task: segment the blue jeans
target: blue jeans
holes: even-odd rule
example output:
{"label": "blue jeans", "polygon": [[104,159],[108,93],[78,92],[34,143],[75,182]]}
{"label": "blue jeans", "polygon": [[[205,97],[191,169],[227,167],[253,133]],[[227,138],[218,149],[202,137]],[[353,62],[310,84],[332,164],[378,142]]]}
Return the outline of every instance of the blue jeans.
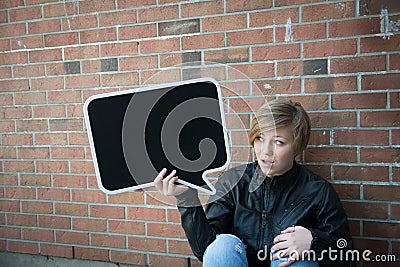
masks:
{"label": "blue jeans", "polygon": [[[216,240],[208,246],[203,256],[203,267],[248,267],[248,264],[246,256],[246,248],[242,241],[237,237],[233,235],[227,234],[222,234],[217,236]],[[302,261],[297,261],[291,264],[290,267],[318,267],[319,265],[317,261],[300,260]],[[270,267],[278,267],[282,259],[271,261]]]}

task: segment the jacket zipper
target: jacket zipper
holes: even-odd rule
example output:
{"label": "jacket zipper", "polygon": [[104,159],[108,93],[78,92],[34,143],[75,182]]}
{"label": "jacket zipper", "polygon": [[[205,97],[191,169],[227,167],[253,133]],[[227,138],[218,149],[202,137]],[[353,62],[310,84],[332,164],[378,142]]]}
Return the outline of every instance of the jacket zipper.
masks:
{"label": "jacket zipper", "polygon": [[264,183],[262,187],[262,195],[263,197],[261,201],[261,226],[260,233],[257,246],[258,250],[262,250],[265,249],[261,247],[262,242],[264,234],[264,230],[266,225],[267,215],[267,213],[264,206],[264,202],[265,190],[266,183]]}

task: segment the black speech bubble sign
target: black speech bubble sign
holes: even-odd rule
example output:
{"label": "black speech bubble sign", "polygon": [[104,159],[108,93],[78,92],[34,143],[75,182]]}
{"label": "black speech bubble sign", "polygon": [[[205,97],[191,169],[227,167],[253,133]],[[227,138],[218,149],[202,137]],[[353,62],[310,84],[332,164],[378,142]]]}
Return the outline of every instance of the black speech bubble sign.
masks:
{"label": "black speech bubble sign", "polygon": [[101,190],[108,194],[115,194],[153,186],[153,181],[162,168],[176,169],[181,183],[209,194],[215,194],[215,189],[205,176],[209,173],[223,170],[228,166],[230,159],[228,140],[224,117],[224,112],[220,88],[217,82],[210,78],[199,79],[167,84],[156,85],[143,88],[99,95],[95,95],[87,99],[84,106],[84,113],[98,184]]}

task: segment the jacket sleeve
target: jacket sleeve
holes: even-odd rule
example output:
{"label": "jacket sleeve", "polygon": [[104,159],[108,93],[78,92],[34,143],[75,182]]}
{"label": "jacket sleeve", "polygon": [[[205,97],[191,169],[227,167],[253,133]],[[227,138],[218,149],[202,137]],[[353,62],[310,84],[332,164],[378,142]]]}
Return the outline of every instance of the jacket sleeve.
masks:
{"label": "jacket sleeve", "polygon": [[[344,210],[337,194],[330,183],[326,183],[323,194],[323,198],[318,207],[317,212],[317,218],[318,228],[309,228],[313,237],[310,250],[315,251],[323,264],[322,266],[330,266],[343,267],[354,266],[354,261],[346,258],[346,250],[349,250],[353,248],[352,238],[351,238],[348,227],[347,216]],[[341,249],[343,253],[339,253]],[[332,254],[328,254],[330,250]]]}
{"label": "jacket sleeve", "polygon": [[205,212],[199,200],[197,191],[193,189],[190,189],[177,197],[178,202],[177,203],[178,209],[181,215],[181,223],[194,255],[201,261],[203,260],[203,255],[206,249],[215,239],[217,234],[224,233],[229,233],[232,225],[232,202],[229,197],[229,193],[225,194],[221,197],[217,197],[219,193],[224,191],[219,190],[221,186],[217,183],[216,187],[217,193],[209,199]]}

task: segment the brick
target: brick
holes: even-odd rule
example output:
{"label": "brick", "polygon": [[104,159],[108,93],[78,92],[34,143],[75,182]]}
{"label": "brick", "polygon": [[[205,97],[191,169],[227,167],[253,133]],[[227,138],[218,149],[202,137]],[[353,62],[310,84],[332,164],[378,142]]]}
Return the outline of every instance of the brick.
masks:
{"label": "brick", "polygon": [[179,267],[183,267],[187,266],[187,259],[185,258],[180,258],[171,256],[159,255],[154,255],[150,254],[149,257],[149,266],[166,267],[170,266]]}
{"label": "brick", "polygon": [[356,184],[333,184],[333,186],[336,191],[337,192],[340,199],[346,199],[355,200],[360,199],[360,186]]}
{"label": "brick", "polygon": [[106,197],[101,191],[97,190],[72,190],[72,201],[75,202],[95,203],[105,203]]}
{"label": "brick", "polygon": [[[33,109],[33,117],[36,118],[55,118],[59,117],[61,118],[66,116],[65,107],[66,106],[56,105],[54,106],[34,106]],[[43,139],[39,139],[39,141],[40,143],[40,140],[44,140]]]}
{"label": "brick", "polygon": [[400,54],[391,54],[389,59],[389,65],[390,63],[389,69],[392,70],[400,70]]}
{"label": "brick", "polygon": [[12,240],[8,241],[8,252],[12,252],[30,254],[38,254],[38,244],[36,243],[29,242],[11,241]]}
{"label": "brick", "polygon": [[19,212],[21,211],[20,207],[21,205],[19,200],[0,200],[1,208],[2,212]]}
{"label": "brick", "polygon": [[203,49],[207,48],[224,47],[224,36],[221,32],[216,34],[206,34],[191,36],[183,36],[182,39],[182,46],[184,50],[188,50]]}
{"label": "brick", "polygon": [[20,178],[20,185],[23,186],[50,186],[51,184],[51,179],[50,175],[29,174],[28,174],[22,174]]}
{"label": "brick", "polygon": [[166,52],[179,51],[180,49],[180,42],[179,38],[168,38],[170,39],[152,40],[140,41],[140,49],[141,53],[147,54],[150,53],[155,53]]}
{"label": "brick", "polygon": [[287,24],[289,17],[292,23],[297,23],[299,19],[298,18],[299,9],[297,8],[286,8],[284,9],[271,9],[264,11],[254,12],[250,13],[250,27],[258,27],[278,25],[283,25]]}
{"label": "brick", "polygon": [[357,162],[357,153],[356,148],[334,147],[310,147],[306,150],[305,157],[307,162]]}
{"label": "brick", "polygon": [[400,112],[398,111],[378,111],[374,112],[361,112],[360,116],[361,126],[373,126],[377,127],[382,126],[392,127],[399,126],[400,124],[400,115],[399,117]]}
{"label": "brick", "polygon": [[64,67],[66,75],[67,74],[77,74],[81,73],[81,69],[80,65],[81,65],[79,61],[72,61],[70,62],[64,62]]}
{"label": "brick", "polygon": [[400,187],[399,186],[391,185],[387,186],[381,185],[364,185],[364,198],[368,200],[382,200],[395,201],[399,201],[400,197],[399,191]]}
{"label": "brick", "polygon": [[168,240],[168,251],[169,253],[184,254],[191,255],[192,253],[192,251],[187,241],[172,240]]}
{"label": "brick", "polygon": [[159,21],[175,19],[179,18],[179,16],[178,5],[170,5],[172,6],[167,6],[151,8],[141,9],[138,10],[138,22],[143,23],[141,22],[146,22]]}
{"label": "brick", "polygon": [[134,204],[143,204],[144,202],[144,196],[143,192],[139,191],[133,191],[135,192],[130,192],[113,195],[108,195],[108,203],[119,204],[123,204],[127,203]]}
{"label": "brick", "polygon": [[87,75],[73,76],[66,77],[65,82],[65,87],[68,88],[90,88],[99,87],[100,85],[100,79],[99,75],[95,74],[91,75]]}
{"label": "brick", "polygon": [[98,24],[97,23],[97,16],[95,15],[86,15],[84,16],[72,16],[65,18],[63,18],[61,22],[62,26],[62,31],[82,30],[85,29],[92,28],[96,28]]}
{"label": "brick", "polygon": [[50,244],[41,244],[40,247],[40,254],[42,255],[58,257],[67,258],[73,258],[73,247],[69,246],[58,245]]}
{"label": "brick", "polygon": [[272,42],[272,29],[259,29],[255,30],[248,30],[242,31],[228,32],[227,35],[228,45],[231,46],[245,45],[260,44],[268,43]]}
{"label": "brick", "polygon": [[328,29],[329,35],[328,37],[332,38],[337,37],[354,36],[361,35],[376,34],[380,32],[380,23],[378,18],[363,18],[359,19],[349,20],[337,21],[333,21],[328,23]]}
{"label": "brick", "polygon": [[[138,53],[138,42],[125,42],[123,43],[103,44],[102,43],[100,47],[101,55],[102,57],[106,57],[125,56],[134,55]],[[122,28],[120,28],[119,32],[121,33]]]}
{"label": "brick", "polygon": [[37,241],[50,242],[54,242],[54,231],[52,230],[32,229],[22,229],[22,239],[27,240]]}
{"label": "brick", "polygon": [[[228,71],[228,77],[232,79],[233,80],[238,77],[235,77],[239,71],[241,75],[247,77],[256,79],[257,78],[273,77],[274,73],[274,68],[273,64],[269,63],[257,63],[255,64],[243,64],[233,65],[229,66],[231,67]],[[230,70],[234,69],[234,71]]]}
{"label": "brick", "polygon": [[49,34],[45,34],[44,38],[46,47],[51,47],[62,46],[78,44],[78,34],[74,32],[69,33]]}
{"label": "brick", "polygon": [[156,56],[142,56],[138,57],[120,58],[120,69],[123,70],[134,70],[149,69],[153,69],[158,67],[158,57]]}
{"label": "brick", "polygon": [[94,233],[90,234],[90,245],[93,246],[107,247],[118,248],[125,248],[126,246],[126,237],[124,236],[115,235],[103,234],[92,234]]}
{"label": "brick", "polygon": [[16,158],[16,150],[15,148],[1,147],[0,150],[0,158],[4,158],[2,159],[8,158],[12,158],[10,159]]}
{"label": "brick", "polygon": [[71,244],[88,245],[89,243],[89,234],[87,233],[78,232],[62,231],[56,231],[56,239],[57,243]]}
{"label": "brick", "polygon": [[20,78],[27,77],[33,77],[44,76],[45,71],[44,70],[44,65],[34,64],[36,65],[20,66],[14,66],[13,69],[14,77],[17,78],[22,77]]}
{"label": "brick", "polygon": [[324,130],[316,131],[318,130],[315,130],[311,131],[310,139],[308,144],[311,145],[329,145],[330,143],[330,135],[329,131]]}
{"label": "brick", "polygon": [[115,233],[127,234],[142,235],[145,233],[145,226],[144,222],[140,222],[121,220],[109,220],[108,225],[108,232]]}
{"label": "brick", "polygon": [[20,228],[16,228],[3,226],[0,226],[0,235],[2,238],[13,239],[21,239],[21,232]]}
{"label": "brick", "polygon": [[301,104],[305,110],[309,111],[314,110],[324,110],[328,108],[328,103],[329,101],[327,96],[315,96],[311,97],[305,96],[289,96],[291,97],[286,97],[284,98],[289,99],[295,102],[297,102],[301,103]]}
{"label": "brick", "polygon": [[147,261],[146,259],[146,255],[141,253],[137,253],[135,252],[110,250],[110,261],[124,264],[128,264],[142,266],[146,265]]}
{"label": "brick", "polygon": [[36,193],[34,188],[15,187],[9,187],[11,188],[6,188],[6,194],[7,198],[24,199],[35,199],[36,197]]}
{"label": "brick", "polygon": [[[128,24],[135,24],[137,21],[136,10],[120,10],[116,12],[102,13],[99,14],[99,26],[101,27],[108,26],[112,26]],[[119,0],[118,5],[120,5],[120,1]]]}
{"label": "brick", "polygon": [[393,108],[399,108],[400,106],[400,93],[390,93],[390,107]]}
{"label": "brick", "polygon": [[14,103],[17,105],[26,105],[41,104],[45,104],[46,102],[46,96],[45,92],[28,92],[30,93],[16,94],[14,96]]}
{"label": "brick", "polygon": [[34,49],[35,48],[43,48],[43,46],[44,46],[42,37],[39,35],[34,35],[36,36],[31,36],[21,37],[15,38],[11,40],[11,50]]}
{"label": "brick", "polygon": [[157,35],[157,28],[156,24],[146,24],[144,25],[140,25],[123,27],[119,28],[118,35],[118,39],[121,40],[127,40],[138,39],[154,37]]}
{"label": "brick", "polygon": [[253,95],[259,95],[257,94],[265,95],[272,94],[289,93],[287,94],[294,93],[299,93],[300,91],[300,79],[285,79],[284,78],[277,80],[273,80],[255,81],[255,86],[253,86]]}
{"label": "brick", "polygon": [[54,90],[63,89],[64,84],[63,79],[64,78],[55,77],[57,78],[43,78],[31,79],[31,90]]}
{"label": "brick", "polygon": [[382,71],[386,70],[386,56],[371,56],[369,57],[343,58],[339,58],[331,59],[330,67],[331,73],[349,73],[370,72],[375,72]]}
{"label": "brick", "polygon": [[48,188],[38,188],[37,191],[37,198],[40,200],[49,200],[66,201],[70,201],[70,190],[68,189]]}
{"label": "brick", "polygon": [[40,147],[19,147],[18,150],[18,158],[23,159],[48,159],[49,157],[49,150],[48,148]]}
{"label": "brick", "polygon": [[400,236],[399,228],[399,224],[397,223],[389,223],[371,222],[365,221],[367,222],[363,222],[363,228],[364,236],[376,237],[397,238]]}
{"label": "brick", "polygon": [[85,0],[80,2],[79,3],[79,11],[81,14],[85,13],[89,13],[103,11],[107,11],[112,10],[116,8],[114,0]]}
{"label": "brick", "polygon": [[78,188],[86,188],[87,186],[86,180],[86,176],[82,175],[81,176],[77,175],[54,175],[53,178],[53,186],[55,187],[59,187]]}
{"label": "brick", "polygon": [[107,223],[106,219],[97,219],[77,218],[72,218],[72,229],[75,230],[81,231],[100,232],[106,232],[107,230]]}
{"label": "brick", "polygon": [[40,50],[30,51],[29,54],[31,63],[32,62],[42,62],[57,61],[62,60],[62,50],[60,49],[43,49],[45,50]]}
{"label": "brick", "polygon": [[99,46],[97,45],[89,45],[87,46],[82,46],[65,48],[64,50],[64,54],[65,60],[72,60],[90,58],[94,58],[98,57],[99,53]]}
{"label": "brick", "polygon": [[180,224],[170,224],[152,223],[148,223],[147,226],[147,234],[150,236],[165,237],[180,238],[184,238],[185,236],[184,232]]}
{"label": "brick", "polygon": [[360,251],[370,250],[374,252],[374,253],[378,253],[387,254],[388,252],[388,245],[389,245],[387,241],[378,240],[363,238],[354,238],[354,248]]}
{"label": "brick", "polygon": [[[231,48],[227,49],[207,51],[204,52],[204,60],[209,62],[226,63],[231,63],[248,62],[249,58],[249,52],[247,48]],[[235,65],[237,66],[233,67],[238,69],[241,68],[246,69],[246,68],[250,69],[255,66],[258,66],[256,65],[250,65],[250,64],[245,66],[239,65]],[[263,72],[270,72],[271,68],[266,69],[268,70],[257,70],[258,73]],[[266,64],[266,66],[270,66],[273,64]]]}
{"label": "brick", "polygon": [[385,108],[387,103],[387,95],[384,93],[375,93],[371,94],[349,94],[333,95],[332,102],[332,107],[335,109],[354,109],[377,108]]}
{"label": "brick", "polygon": [[43,214],[51,214],[53,211],[53,204],[50,202],[46,202],[30,201],[28,202],[22,202],[22,212],[26,213]]}
{"label": "brick", "polygon": [[2,38],[6,37],[8,38],[12,36],[20,36],[25,35],[26,31],[26,27],[25,23],[20,23],[18,24],[6,24],[0,25],[0,37]]}
{"label": "brick", "polygon": [[36,164],[36,171],[39,173],[64,173],[68,172],[68,162],[66,161],[37,161]]}
{"label": "brick", "polygon": [[272,1],[270,0],[257,0],[253,1],[239,0],[227,0],[226,3],[226,8],[227,12],[231,12],[253,10],[264,9],[271,8],[272,6]]}
{"label": "brick", "polygon": [[123,0],[119,0],[118,3],[118,8],[123,9],[134,7],[141,7],[153,5],[156,5],[156,0],[143,0],[139,1]]}
{"label": "brick", "polygon": [[380,36],[360,38],[360,52],[363,53],[369,53],[385,51],[398,51],[398,49],[400,45],[400,37],[396,35],[390,37],[390,41],[385,39]]}
{"label": "brick", "polygon": [[320,128],[333,127],[355,127],[357,124],[357,117],[355,112],[334,112],[328,113],[312,112],[314,113],[309,113],[309,115],[311,122],[312,127]]}
{"label": "brick", "polygon": [[214,17],[203,18],[202,21],[202,31],[205,32],[226,31],[228,30],[241,29],[246,28],[247,20],[246,15],[244,14],[240,14],[236,15],[229,15]]}
{"label": "brick", "polygon": [[82,31],[80,33],[80,40],[81,44],[91,43],[100,42],[105,42],[112,41],[116,40],[116,29],[112,28],[108,28],[104,29],[98,29],[94,30]]}
{"label": "brick", "polygon": [[380,14],[383,6],[392,12],[399,12],[400,10],[397,1],[393,0],[375,1],[361,0],[359,4],[360,6],[360,15],[367,15]]}
{"label": "brick", "polygon": [[3,134],[2,137],[2,145],[7,146],[15,146],[32,145],[33,143],[33,136],[30,134]]}
{"label": "brick", "polygon": [[42,18],[41,17],[41,8],[39,7],[28,7],[24,8],[20,8],[14,9],[9,10],[9,14],[10,22],[23,21],[24,21]]}
{"label": "brick", "polygon": [[344,2],[342,3],[333,3],[316,5],[304,6],[302,8],[302,22],[308,22],[324,20],[330,20],[346,18],[351,18],[355,16],[355,2]]}
{"label": "brick", "polygon": [[191,19],[189,20],[183,20],[168,22],[162,22],[157,24],[158,26],[158,35],[160,36],[177,35],[193,33],[199,33],[200,31],[200,19]]}
{"label": "brick", "polygon": [[36,226],[36,217],[38,216],[31,214],[7,214],[7,225],[12,226],[12,225],[21,226]]}
{"label": "brick", "polygon": [[198,2],[182,3],[181,6],[181,17],[185,18],[190,17],[199,17],[203,16],[210,15],[220,14],[224,12],[223,1],[219,0],[215,0],[217,1]]}
{"label": "brick", "polygon": [[9,8],[13,7],[24,6],[24,0],[13,0],[11,1],[4,1],[0,2],[0,8],[2,9]]}
{"label": "brick", "polygon": [[239,99],[231,99],[230,102],[230,112],[239,113],[248,112],[253,113],[261,107],[261,105],[265,103],[265,99],[261,98],[243,98]]}
{"label": "brick", "polygon": [[102,261],[108,261],[108,251],[107,249],[87,248],[79,247],[75,247],[75,252],[74,254],[77,259],[89,260]]}
{"label": "brick", "polygon": [[101,62],[101,71],[104,72],[113,71],[117,71],[118,69],[118,59],[116,58],[113,58],[109,59],[102,59]]}
{"label": "brick", "polygon": [[276,63],[277,67],[277,75],[280,76],[299,76],[303,74],[303,61],[299,61],[298,60],[294,61],[285,61]]}
{"label": "brick", "polygon": [[28,24],[28,33],[31,34],[37,34],[48,33],[57,32],[61,31],[61,23],[60,19],[55,19],[51,20],[45,20],[30,22]]}
{"label": "brick", "polygon": [[301,25],[291,26],[291,31],[290,40],[286,40],[288,39],[286,26],[284,27],[280,27],[276,28],[275,35],[275,42],[299,41],[307,40],[322,39],[326,38],[326,27],[325,23],[316,23],[318,24],[313,24]]}
{"label": "brick", "polygon": [[286,44],[282,45],[262,46],[252,48],[252,59],[255,61],[259,61],[270,60],[279,59],[298,58],[300,55],[300,48],[298,44]]}
{"label": "brick", "polygon": [[9,172],[18,172],[22,173],[29,172],[33,172],[35,168],[34,167],[34,163],[35,162],[31,161],[11,160],[9,161],[4,161],[4,171]]}
{"label": "brick", "polygon": [[18,52],[4,53],[0,54],[0,65],[7,65],[20,64],[24,64],[28,63],[28,53],[24,51],[25,52]]}
{"label": "brick", "polygon": [[128,207],[127,214],[127,218],[132,220],[136,220],[157,221],[165,221],[166,219],[165,210],[163,209],[148,208],[134,207]]}
{"label": "brick", "polygon": [[353,129],[345,130],[334,130],[334,143],[341,145],[388,145],[389,136],[389,132],[384,130],[359,130]]}
{"label": "brick", "polygon": [[332,77],[310,78],[304,78],[304,86],[305,92],[315,93],[330,92],[340,92],[357,91],[357,76],[349,76],[347,77]]}
{"label": "brick", "polygon": [[400,150],[397,148],[361,148],[361,162],[366,162],[371,163],[380,162],[387,163],[400,162]]}
{"label": "brick", "polygon": [[97,205],[91,205],[90,208],[90,215],[91,217],[110,218],[121,219],[125,218],[125,211],[124,207],[109,206]]}
{"label": "brick", "polygon": [[398,204],[391,204],[390,207],[391,210],[390,219],[397,220],[399,220],[400,218],[400,205]]}
{"label": "brick", "polygon": [[328,72],[328,60],[326,59],[319,59],[315,60],[309,60],[303,61],[303,74],[306,75],[314,75],[327,74]]}
{"label": "brick", "polygon": [[56,17],[67,16],[71,16],[77,13],[77,7],[76,2],[61,2],[63,3],[48,4],[43,6],[43,16],[46,18]]}
{"label": "brick", "polygon": [[0,79],[7,79],[12,78],[12,70],[11,72],[12,68],[10,67],[0,67]]}
{"label": "brick", "polygon": [[391,74],[392,73],[388,74],[365,75],[362,76],[362,90],[379,90],[396,89],[400,88],[400,74],[395,73]]}
{"label": "brick", "polygon": [[128,248],[132,250],[150,251],[157,252],[166,252],[166,241],[162,239],[147,238],[133,237],[128,237]]}
{"label": "brick", "polygon": [[93,174],[95,173],[94,166],[92,161],[74,161],[70,163],[70,172],[76,174]]}
{"label": "brick", "polygon": [[29,107],[25,107],[19,106],[21,107],[10,107],[0,108],[0,118],[5,119],[17,119],[30,118],[31,116],[31,110]]}
{"label": "brick", "polygon": [[136,73],[118,73],[114,74],[106,74],[102,75],[102,86],[110,87],[115,86],[133,86],[138,84],[138,74]]}

